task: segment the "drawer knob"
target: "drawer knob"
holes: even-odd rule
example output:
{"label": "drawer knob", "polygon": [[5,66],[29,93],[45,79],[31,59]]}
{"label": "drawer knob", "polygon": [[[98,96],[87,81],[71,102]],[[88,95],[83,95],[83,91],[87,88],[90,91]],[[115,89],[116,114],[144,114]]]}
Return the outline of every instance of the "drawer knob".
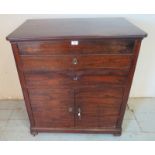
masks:
{"label": "drawer knob", "polygon": [[77,58],[73,58],[72,64],[73,63],[74,65],[78,64],[78,62]]}
{"label": "drawer knob", "polygon": [[76,77],[75,75],[73,78],[74,81],[77,81],[78,79],[77,75]]}

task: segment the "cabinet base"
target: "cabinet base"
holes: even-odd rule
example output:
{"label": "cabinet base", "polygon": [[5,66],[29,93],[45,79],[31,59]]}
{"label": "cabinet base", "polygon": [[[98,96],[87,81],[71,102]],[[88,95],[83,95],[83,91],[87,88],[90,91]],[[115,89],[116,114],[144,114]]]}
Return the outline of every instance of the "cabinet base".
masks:
{"label": "cabinet base", "polygon": [[82,129],[68,128],[70,129],[66,128],[46,128],[32,127],[31,130],[31,134],[35,136],[36,134],[37,136],[38,132],[47,132],[62,133],[94,133],[98,134],[96,133],[100,134],[98,133],[103,134],[101,133],[106,134],[113,134],[115,136],[121,136],[122,130],[121,128],[111,128],[95,129]]}

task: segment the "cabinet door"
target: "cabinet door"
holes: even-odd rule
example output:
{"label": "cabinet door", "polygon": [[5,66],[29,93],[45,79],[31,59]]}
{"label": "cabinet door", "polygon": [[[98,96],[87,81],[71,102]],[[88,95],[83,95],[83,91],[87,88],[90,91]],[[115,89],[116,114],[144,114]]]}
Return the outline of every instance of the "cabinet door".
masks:
{"label": "cabinet door", "polygon": [[94,87],[96,88],[91,87],[89,88],[83,88],[76,90],[75,95],[76,115],[75,114],[76,119],[75,124],[76,128],[115,128],[119,116],[120,108],[122,102],[123,88],[119,87],[104,87],[100,88]]}
{"label": "cabinet door", "polygon": [[44,89],[29,89],[29,95],[34,118],[36,127],[62,128],[69,127],[74,127],[74,93],[72,90],[66,89],[53,89],[51,90],[43,88]]}

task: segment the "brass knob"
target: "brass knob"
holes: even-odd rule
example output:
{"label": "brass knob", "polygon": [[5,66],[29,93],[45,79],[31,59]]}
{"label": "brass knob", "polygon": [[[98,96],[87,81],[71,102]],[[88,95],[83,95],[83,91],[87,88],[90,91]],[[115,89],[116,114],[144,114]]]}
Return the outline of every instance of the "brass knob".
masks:
{"label": "brass knob", "polygon": [[78,64],[78,62],[77,58],[73,58],[72,62],[74,65]]}

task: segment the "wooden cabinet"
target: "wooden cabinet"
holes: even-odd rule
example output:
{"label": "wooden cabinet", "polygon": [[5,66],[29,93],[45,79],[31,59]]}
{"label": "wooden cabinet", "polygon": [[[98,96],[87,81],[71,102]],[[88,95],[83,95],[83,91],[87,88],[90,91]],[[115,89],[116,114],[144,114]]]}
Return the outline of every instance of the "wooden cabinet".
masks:
{"label": "wooden cabinet", "polygon": [[20,81],[30,122],[31,133],[44,132],[75,132],[98,133],[111,133],[115,135],[121,134],[121,126],[125,110],[139,52],[141,41],[147,34],[123,18],[104,18],[102,19],[73,19],[29,20],[22,25],[7,37],[7,38],[11,43],[16,63]]}

